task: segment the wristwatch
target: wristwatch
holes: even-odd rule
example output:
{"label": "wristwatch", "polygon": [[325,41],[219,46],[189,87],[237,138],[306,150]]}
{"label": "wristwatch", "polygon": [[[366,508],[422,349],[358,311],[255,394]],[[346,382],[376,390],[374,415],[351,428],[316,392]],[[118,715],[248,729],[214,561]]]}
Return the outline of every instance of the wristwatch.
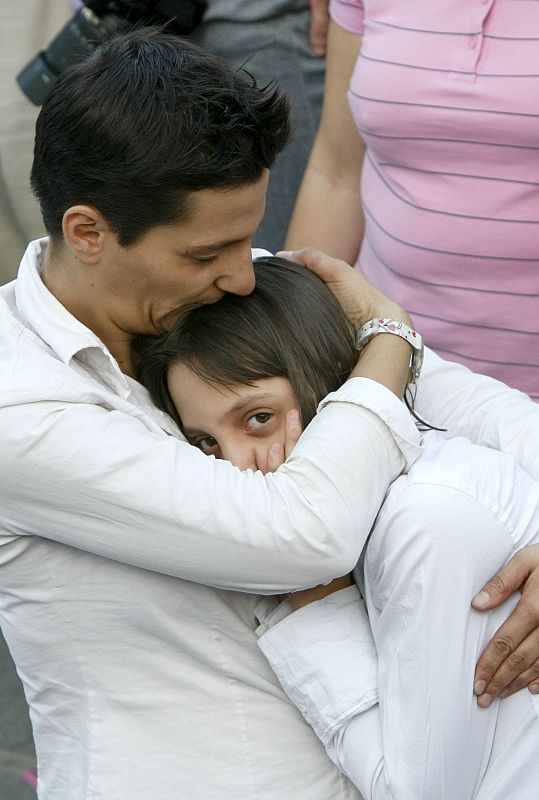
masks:
{"label": "wristwatch", "polygon": [[376,335],[384,333],[396,335],[406,340],[412,346],[412,353],[410,365],[410,373],[408,383],[415,384],[420,374],[423,361],[423,356],[424,350],[422,337],[419,333],[400,321],[388,318],[374,318],[365,323],[356,333],[355,347],[360,353],[364,348]]}

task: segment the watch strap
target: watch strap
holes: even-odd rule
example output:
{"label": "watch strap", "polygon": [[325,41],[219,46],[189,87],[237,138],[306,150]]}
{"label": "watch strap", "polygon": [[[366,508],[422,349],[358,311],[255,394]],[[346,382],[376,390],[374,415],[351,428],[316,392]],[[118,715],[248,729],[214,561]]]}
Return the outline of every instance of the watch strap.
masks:
{"label": "watch strap", "polygon": [[423,360],[423,341],[421,335],[416,331],[401,321],[389,318],[373,318],[363,325],[356,333],[356,348],[360,353],[366,345],[377,335],[383,333],[395,335],[406,340],[412,346],[412,355],[410,365],[410,374],[408,383],[416,383],[420,373]]}

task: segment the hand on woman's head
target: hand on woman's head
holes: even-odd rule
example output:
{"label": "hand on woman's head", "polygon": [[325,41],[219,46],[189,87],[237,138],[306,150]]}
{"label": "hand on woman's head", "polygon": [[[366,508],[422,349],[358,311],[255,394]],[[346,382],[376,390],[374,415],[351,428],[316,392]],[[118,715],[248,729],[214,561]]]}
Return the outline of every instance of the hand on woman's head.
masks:
{"label": "hand on woman's head", "polygon": [[402,321],[411,326],[412,322],[407,312],[394,301],[387,297],[368,281],[364,278],[362,274],[343,261],[329,256],[321,251],[314,248],[306,248],[296,251],[283,251],[276,255],[301,264],[318,276],[325,283],[335,296],[352,324],[357,329],[370,319],[377,317],[388,317]]}

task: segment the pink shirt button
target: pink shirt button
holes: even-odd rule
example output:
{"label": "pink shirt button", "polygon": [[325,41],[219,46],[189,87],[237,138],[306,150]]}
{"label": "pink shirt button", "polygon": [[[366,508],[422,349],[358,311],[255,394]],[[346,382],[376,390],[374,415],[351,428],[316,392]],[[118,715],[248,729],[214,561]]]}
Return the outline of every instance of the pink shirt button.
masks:
{"label": "pink shirt button", "polygon": [[470,49],[475,49],[477,46],[479,37],[477,35],[473,35],[469,37],[468,41],[468,45]]}

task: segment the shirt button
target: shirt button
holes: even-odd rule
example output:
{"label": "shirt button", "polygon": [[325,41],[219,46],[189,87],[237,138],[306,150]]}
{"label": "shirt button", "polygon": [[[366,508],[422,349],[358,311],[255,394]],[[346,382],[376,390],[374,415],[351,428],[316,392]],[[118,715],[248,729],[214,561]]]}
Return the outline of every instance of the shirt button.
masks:
{"label": "shirt button", "polygon": [[478,36],[470,36],[468,40],[468,45],[470,49],[474,49],[477,47],[478,41]]}

